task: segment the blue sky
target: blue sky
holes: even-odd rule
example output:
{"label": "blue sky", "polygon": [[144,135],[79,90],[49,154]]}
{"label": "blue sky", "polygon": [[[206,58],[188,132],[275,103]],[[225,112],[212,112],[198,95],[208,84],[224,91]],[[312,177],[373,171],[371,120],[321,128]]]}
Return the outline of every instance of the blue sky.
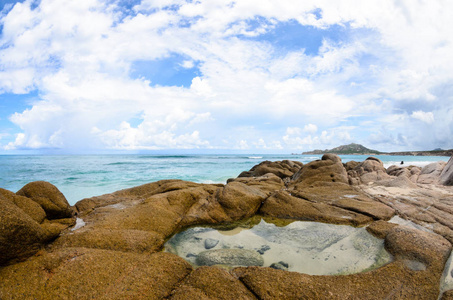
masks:
{"label": "blue sky", "polygon": [[375,1],[341,0],[337,1],[203,0],[192,1],[170,0],[114,1],[27,0],[23,1],[0,1],[0,153],[61,152],[173,151],[275,153],[287,153],[329,148],[353,142],[381,151],[453,149],[453,22],[451,15],[453,4],[446,1],[423,1],[385,0]]}

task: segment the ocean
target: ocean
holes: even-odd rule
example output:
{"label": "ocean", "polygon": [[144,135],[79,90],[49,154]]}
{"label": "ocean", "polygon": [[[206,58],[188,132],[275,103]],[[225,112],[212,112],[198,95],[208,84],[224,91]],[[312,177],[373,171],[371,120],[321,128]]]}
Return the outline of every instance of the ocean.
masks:
{"label": "ocean", "polygon": [[[133,154],[131,155],[60,155],[56,156],[46,155],[0,155],[0,187],[15,192],[29,182],[41,180],[51,182],[63,193],[71,205],[84,198],[100,195],[164,179],[179,179],[201,183],[225,183],[230,178],[236,177],[243,171],[247,171],[255,165],[265,160],[276,161],[288,159],[306,163],[321,158],[321,155],[271,155],[267,154],[247,155],[145,155]],[[381,156],[376,157],[382,160],[386,168],[394,164],[399,165],[403,160],[405,166],[414,165],[422,167],[430,163],[438,161],[448,161],[449,157],[427,156]],[[369,156],[355,155],[345,155],[341,157],[343,162],[354,160],[359,162],[364,160]]]}

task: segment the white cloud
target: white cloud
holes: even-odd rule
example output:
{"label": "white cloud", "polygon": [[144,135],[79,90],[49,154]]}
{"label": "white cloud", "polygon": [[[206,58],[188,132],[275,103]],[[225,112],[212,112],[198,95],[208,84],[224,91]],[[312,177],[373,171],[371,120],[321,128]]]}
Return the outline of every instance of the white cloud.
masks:
{"label": "white cloud", "polygon": [[413,118],[416,119],[428,124],[432,124],[434,121],[434,114],[431,112],[416,111],[411,114],[412,119]]}
{"label": "white cloud", "polygon": [[195,63],[191,60],[185,60],[181,65],[182,67],[186,69],[190,69],[194,67],[195,65]]}
{"label": "white cloud", "polygon": [[296,127],[288,127],[286,130],[286,134],[289,135],[300,135],[302,131],[300,128]]}
{"label": "white cloud", "polygon": [[[416,142],[418,133],[429,124],[433,136],[429,144],[451,139],[453,121],[443,113],[453,108],[448,88],[453,80],[453,20],[449,14],[453,4],[440,1],[421,2],[397,1],[295,1],[246,0],[237,2],[204,0],[190,2],[181,0],[146,0],[132,8],[136,13],[128,15],[115,4],[99,0],[75,1],[63,0],[42,0],[37,8],[31,9],[31,0],[17,4],[2,17],[3,28],[0,43],[0,92],[23,94],[37,89],[40,98],[30,109],[13,114],[10,118],[22,131],[7,148],[72,147],[90,147],[124,149],[153,149],[191,147],[218,147],[272,149],[307,146],[323,146],[368,137],[375,143],[395,141],[402,145],[421,145],[422,141]],[[317,53],[309,53],[304,47],[279,45],[270,40],[253,38],[274,30],[281,22],[294,21],[322,30],[338,30],[339,41],[325,38]],[[184,70],[197,69],[189,88],[157,86],[147,78],[131,78],[133,62],[169,59],[173,54],[182,57],[175,64]],[[238,129],[254,123],[253,132]],[[368,132],[354,126],[365,121]],[[265,123],[273,124],[276,128],[271,132]],[[279,133],[286,128],[286,136]]]}
{"label": "white cloud", "polygon": [[312,124],[308,124],[304,126],[304,132],[307,132],[313,134],[317,132],[318,128],[316,125]]}

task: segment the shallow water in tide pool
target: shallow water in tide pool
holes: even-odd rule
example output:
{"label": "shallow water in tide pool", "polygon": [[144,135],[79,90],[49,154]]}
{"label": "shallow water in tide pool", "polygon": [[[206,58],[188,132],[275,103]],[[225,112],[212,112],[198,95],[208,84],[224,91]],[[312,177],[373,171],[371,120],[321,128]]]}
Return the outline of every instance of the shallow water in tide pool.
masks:
{"label": "shallow water in tide pool", "polygon": [[[246,255],[253,254],[253,261],[256,261],[255,255],[263,261],[259,265],[314,275],[352,274],[377,268],[392,261],[392,257],[384,248],[384,241],[373,236],[367,232],[365,228],[359,228],[343,225],[323,224],[325,223],[295,221],[286,226],[279,227],[262,219],[259,223],[251,228],[244,228],[238,227],[231,230],[217,230],[212,228],[198,227],[190,228],[172,237],[165,246],[166,251],[179,255],[196,267],[206,262],[199,257],[205,257],[211,254],[220,253],[223,258],[230,257],[233,263],[229,265],[228,260],[221,263],[226,267],[232,267],[245,264],[234,264],[239,261],[235,255]],[[235,251],[229,256],[223,249],[241,249],[241,251]],[[216,263],[210,261],[209,266]]]}

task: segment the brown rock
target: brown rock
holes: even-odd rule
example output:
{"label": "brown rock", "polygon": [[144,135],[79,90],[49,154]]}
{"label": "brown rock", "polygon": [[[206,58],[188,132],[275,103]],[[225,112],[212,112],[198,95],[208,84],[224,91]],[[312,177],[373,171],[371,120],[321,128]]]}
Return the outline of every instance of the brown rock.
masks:
{"label": "brown rock", "polygon": [[58,299],[62,298],[73,299],[85,298],[98,299],[135,299],[139,298],[156,299],[163,299],[169,296],[172,290],[176,288],[177,284],[189,274],[192,270],[191,266],[180,257],[167,253],[157,253],[149,255],[83,248],[69,248],[50,253],[45,253],[41,256],[34,257],[25,262],[5,267],[0,270],[0,277],[3,281],[0,285],[0,294],[4,300],[13,298],[32,299]]}
{"label": "brown rock", "polygon": [[290,177],[301,168],[303,164],[301,162],[286,160],[282,161],[278,161],[274,162],[268,161],[261,162],[261,163],[252,167],[249,171],[245,171],[241,173],[238,177],[257,177],[262,176],[266,174],[271,173],[277,176],[282,179],[287,178],[285,177]]}
{"label": "brown rock", "polygon": [[29,198],[17,195],[10,191],[0,188],[0,197],[2,197],[9,200],[22,210],[34,220],[39,223],[43,222],[46,216],[45,212],[40,205],[35,202]]}
{"label": "brown rock", "polygon": [[441,300],[453,300],[453,290],[449,290],[449,291],[444,292],[441,298]]}
{"label": "brown rock", "polygon": [[341,162],[341,159],[337,155],[331,154],[325,154],[322,158],[322,160],[314,161],[304,165],[298,172],[294,174],[293,179],[292,185],[300,185],[298,186],[308,185],[312,184],[316,182],[331,182],[344,183],[348,184],[348,176],[346,170]]}
{"label": "brown rock", "polygon": [[356,161],[350,161],[346,163],[345,162],[344,166],[347,172],[348,171],[352,170],[356,167],[360,164],[360,163]]}
{"label": "brown rock", "polygon": [[240,177],[233,179],[229,179],[227,183],[235,182],[239,182],[249,186],[255,187],[266,193],[268,195],[272,194],[275,190],[279,190],[285,186],[284,182],[281,178],[276,175],[272,173],[268,173],[258,177]]}
{"label": "brown rock", "polygon": [[250,267],[246,268],[242,267],[234,269],[233,273],[260,299],[437,299],[439,292],[439,281],[446,261],[451,250],[451,245],[444,239],[436,235],[387,223],[383,221],[373,222],[368,230],[384,238],[386,247],[395,257],[395,261],[372,271],[349,275],[327,276],[315,276],[266,268]]}
{"label": "brown rock", "polygon": [[329,153],[322,155],[321,161],[322,160],[330,160],[334,162],[335,163],[341,163],[341,159],[338,155]]}
{"label": "brown rock", "polygon": [[54,233],[43,229],[40,225],[21,209],[10,201],[0,197],[0,265],[3,265],[14,259],[15,260],[20,260],[29,257],[38,251],[44,243],[55,237]]}
{"label": "brown rock", "polygon": [[128,252],[135,252],[139,253],[146,252],[154,252],[159,251],[164,243],[163,235],[151,231],[133,230],[120,230],[96,228],[86,229],[84,227],[84,230],[80,229],[71,234],[65,235],[61,237],[53,243],[53,247],[80,247],[113,250]]}
{"label": "brown rock", "polygon": [[48,219],[68,218],[73,216],[73,212],[63,194],[53,185],[47,182],[43,181],[38,181],[32,182],[26,185],[15,194],[27,197],[31,199],[37,203],[43,208],[46,213]]}
{"label": "brown rock", "polygon": [[240,267],[232,271],[259,299],[341,299],[374,299],[378,300],[385,299],[437,299],[439,292],[438,282],[434,281],[437,276],[428,271],[414,271],[407,268],[401,262],[394,262],[369,272],[349,275],[327,276],[316,276],[268,268],[250,267],[246,268]]}
{"label": "brown rock", "polygon": [[103,207],[120,203],[128,203],[136,201],[142,201],[154,195],[160,194],[172,191],[182,190],[188,188],[204,186],[201,184],[179,180],[162,180],[160,181],[154,182],[131,188],[122,190],[112,193],[90,198],[83,199],[77,202],[75,205],[79,213],[88,212],[99,207]]}
{"label": "brown rock", "polygon": [[[366,184],[372,182],[391,179],[383,165],[382,161],[378,159],[373,157],[369,157],[364,161],[360,163],[353,169],[348,172],[348,175],[353,178],[359,178],[361,184]],[[350,181],[354,182],[352,179]]]}
{"label": "brown rock", "polygon": [[356,196],[354,197],[345,197],[334,202],[333,205],[352,211],[360,213],[371,217],[374,219],[388,220],[395,215],[395,210],[388,206],[379,202],[364,197]]}
{"label": "brown rock", "polygon": [[337,224],[345,224],[357,226],[363,225],[372,222],[372,218],[364,215],[322,203],[315,203],[302,199],[294,197],[285,192],[277,192],[266,200],[262,206],[259,212],[265,216],[268,216],[280,218],[322,222]]}
{"label": "brown rock", "polygon": [[391,176],[400,177],[404,177],[408,178],[411,182],[416,183],[422,170],[420,167],[414,166],[403,167],[392,165],[387,170],[387,174]]}
{"label": "brown rock", "polygon": [[256,188],[248,186],[238,182],[233,182],[228,184],[220,191],[218,195],[217,200],[227,214],[232,220],[236,220],[243,219],[253,216],[259,208],[261,204],[267,196],[267,195],[260,190]]}
{"label": "brown rock", "polygon": [[384,239],[390,231],[392,229],[398,226],[397,224],[387,222],[382,220],[378,220],[370,224],[366,229],[367,231],[377,237],[377,238]]}
{"label": "brown rock", "polygon": [[398,259],[420,262],[428,268],[434,268],[436,272],[442,272],[442,271],[450,253],[452,246],[448,241],[439,235],[418,230],[402,226],[398,226],[390,230],[386,236],[385,241],[385,248]]}
{"label": "brown rock", "polygon": [[257,299],[240,281],[224,270],[216,267],[200,267],[192,272],[173,293],[170,299],[174,300],[181,299],[223,299],[227,300],[234,299]]}

